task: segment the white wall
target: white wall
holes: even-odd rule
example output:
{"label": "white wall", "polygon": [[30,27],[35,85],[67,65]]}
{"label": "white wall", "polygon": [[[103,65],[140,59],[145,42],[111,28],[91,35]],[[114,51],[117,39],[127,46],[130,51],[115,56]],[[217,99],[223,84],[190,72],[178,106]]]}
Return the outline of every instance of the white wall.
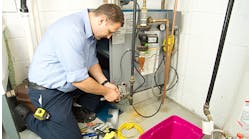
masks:
{"label": "white wall", "polygon": [[[183,25],[181,31],[178,72],[180,77],[180,81],[177,88],[168,94],[169,96],[182,105],[201,116],[204,117],[203,111],[203,107],[209,87],[218,46],[228,0],[187,0],[183,1],[179,1],[179,9],[183,14]],[[216,125],[228,131],[233,135],[242,131],[240,127],[237,123],[244,100],[249,98],[248,94],[249,90],[248,68],[249,44],[248,37],[249,39],[249,12],[248,14],[249,5],[248,0],[235,1],[227,35],[215,84],[210,104],[210,109]]]}
{"label": "white wall", "polygon": [[[204,117],[203,111],[203,107],[208,90],[218,46],[226,9],[228,0],[181,0],[178,5],[178,10],[182,12],[182,22],[180,38],[178,73],[180,78],[178,86],[167,95],[182,105],[201,116]],[[248,14],[249,5],[248,0],[235,0],[234,6],[225,43],[220,65],[215,84],[213,93],[210,104],[210,109],[216,125],[228,131],[233,135],[242,130],[236,123],[239,116],[241,107],[243,104],[244,100],[248,98],[249,84],[248,74],[249,36],[248,32],[249,28],[249,12]],[[23,79],[27,77],[27,73],[29,62],[27,57],[26,40],[19,13],[17,11],[18,3],[13,0],[3,0],[3,18],[7,25],[8,31],[7,35],[10,47],[14,55],[13,59],[17,77],[15,78],[19,84]],[[92,0],[91,2],[86,0],[37,0],[42,32],[44,32],[49,25],[59,18],[70,13],[86,8],[95,8],[101,4],[103,0]],[[161,0],[148,0],[147,3],[148,8],[152,9],[154,8],[159,9]],[[167,9],[173,9],[174,0],[166,0]]]}

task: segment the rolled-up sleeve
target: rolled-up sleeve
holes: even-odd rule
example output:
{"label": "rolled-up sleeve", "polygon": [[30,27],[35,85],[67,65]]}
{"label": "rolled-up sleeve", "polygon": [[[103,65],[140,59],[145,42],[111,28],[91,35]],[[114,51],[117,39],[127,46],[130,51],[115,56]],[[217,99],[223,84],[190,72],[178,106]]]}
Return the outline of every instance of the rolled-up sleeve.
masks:
{"label": "rolled-up sleeve", "polygon": [[[60,36],[57,36],[55,42],[54,40],[56,46],[54,47],[58,47],[56,50],[56,55],[57,55],[60,62],[64,68],[67,82],[76,82],[84,80],[89,77],[88,72],[88,60],[90,56],[89,52],[88,54],[89,48],[88,44],[89,45],[85,39],[84,40],[85,36],[80,37],[74,35],[82,35],[81,33],[77,34],[67,35],[67,41],[63,41],[66,39],[60,39]],[[61,34],[61,38],[64,38],[63,34]]]}

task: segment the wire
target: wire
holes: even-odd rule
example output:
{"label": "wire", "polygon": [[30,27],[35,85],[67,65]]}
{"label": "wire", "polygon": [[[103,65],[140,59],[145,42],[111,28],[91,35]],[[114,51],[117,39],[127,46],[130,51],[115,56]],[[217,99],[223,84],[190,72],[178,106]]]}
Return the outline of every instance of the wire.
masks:
{"label": "wire", "polygon": [[[135,107],[133,103],[132,106],[135,112],[139,115],[145,118],[149,118],[152,117],[158,113],[162,105],[162,102],[160,102],[160,104],[157,110],[153,114],[149,115],[144,115],[139,112]],[[169,91],[170,90],[178,83],[179,77],[176,69],[171,66],[171,70],[172,68],[175,72],[177,79],[173,85],[166,90]],[[137,69],[136,67],[137,72],[143,77],[144,81],[138,88],[137,86],[137,89],[135,91],[138,89],[144,84],[145,80],[145,79],[140,73]],[[152,91],[154,95],[154,96],[158,97],[160,96],[155,95],[153,91]],[[160,67],[159,65],[158,68]],[[163,93],[160,95],[161,96]]]}
{"label": "wire", "polygon": [[[134,104],[132,104],[132,106],[135,112],[139,115],[145,118],[149,118],[152,117],[158,113],[162,105],[162,102],[160,102],[160,104],[158,108],[153,114],[149,115],[144,115],[142,114],[136,109]],[[175,74],[177,78],[177,79],[173,85],[171,85],[168,89],[167,87],[167,91],[171,90],[177,83],[179,79],[179,77],[176,69],[171,66],[171,69],[174,70]],[[156,85],[159,86],[161,86],[157,84],[156,78],[156,74],[160,68],[160,67],[164,60],[164,54],[162,58],[162,59],[155,72],[154,73],[154,80]],[[140,73],[136,67],[135,68],[136,70],[143,79],[143,83],[137,87],[134,91],[136,92],[140,87],[142,87],[145,82],[145,80],[144,76]],[[154,91],[152,89],[152,94],[153,92],[154,96],[159,97],[159,95],[156,95]],[[159,88],[160,90],[161,93],[162,88]],[[161,96],[163,93],[160,95]]]}
{"label": "wire", "polygon": [[156,80],[156,74],[160,68],[162,63],[164,60],[164,54],[159,65],[154,74],[154,80],[156,85],[156,87],[157,85],[160,90],[159,86],[160,86],[162,85],[158,85],[158,84]]}
{"label": "wire", "polygon": [[179,77],[176,69],[171,66],[170,68],[173,70],[174,70],[175,73],[177,78],[175,82],[172,86],[167,89],[168,92],[170,90],[178,83]]}
{"label": "wire", "polygon": [[120,61],[120,71],[121,73],[118,81],[118,85],[120,83],[123,76],[122,65],[122,61],[126,53],[131,51],[131,49],[129,49],[125,51],[122,55]]}
{"label": "wire", "polygon": [[[157,110],[155,110],[157,111],[150,115],[144,115],[139,112],[135,107],[133,103],[132,106],[135,112],[139,115],[145,118],[149,118],[152,117],[158,113],[162,105],[161,101],[160,104]],[[137,68],[135,68],[136,70],[143,79],[143,83],[137,87],[134,91],[135,93],[136,91],[137,90],[141,87],[142,87],[145,82],[145,79],[143,75],[139,72]]]}
{"label": "wire", "polygon": [[[155,73],[154,74],[154,78],[155,84],[161,91],[162,87],[161,86],[163,85],[158,84],[157,81],[157,76],[156,78],[157,73],[159,70],[163,61],[166,62],[164,60],[164,56],[163,56],[159,65]],[[175,74],[175,77],[178,78],[174,81],[176,82],[172,84],[171,87],[167,88],[167,91],[171,90],[178,82],[179,78],[178,74],[177,69],[176,70],[173,66],[169,67],[173,70],[174,70]]]}
{"label": "wire", "polygon": [[145,79],[143,75],[138,71],[137,67],[135,67],[136,70],[143,79],[143,83],[142,83],[133,91],[135,92],[144,85],[145,81]]}
{"label": "wire", "polygon": [[[163,56],[160,62],[160,63],[157,68],[156,71],[155,70],[153,77],[154,75],[154,84],[156,84],[151,86],[151,88],[152,92],[154,96],[158,97],[162,95],[161,92],[162,89],[162,85],[158,85],[158,84],[156,80],[156,74],[160,68],[164,58],[164,56]],[[157,86],[160,91],[159,95],[158,93],[157,95],[155,91],[154,93],[154,86],[156,85]]]}
{"label": "wire", "polygon": [[144,115],[137,111],[134,105],[133,103],[132,106],[135,112],[139,115],[145,118],[149,118],[152,117],[158,113],[162,105],[162,102],[160,102],[160,104],[157,110],[156,109],[156,113],[155,111],[152,115]]}

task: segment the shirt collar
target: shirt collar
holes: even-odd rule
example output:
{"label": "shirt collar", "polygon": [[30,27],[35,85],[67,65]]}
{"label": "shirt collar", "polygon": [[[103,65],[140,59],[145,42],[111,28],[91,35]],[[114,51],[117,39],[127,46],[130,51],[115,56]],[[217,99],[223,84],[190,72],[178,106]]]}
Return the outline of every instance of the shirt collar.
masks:
{"label": "shirt collar", "polygon": [[94,38],[94,37],[91,27],[88,13],[89,11],[90,10],[87,9],[83,10],[83,14],[84,26],[86,33],[87,38]]}

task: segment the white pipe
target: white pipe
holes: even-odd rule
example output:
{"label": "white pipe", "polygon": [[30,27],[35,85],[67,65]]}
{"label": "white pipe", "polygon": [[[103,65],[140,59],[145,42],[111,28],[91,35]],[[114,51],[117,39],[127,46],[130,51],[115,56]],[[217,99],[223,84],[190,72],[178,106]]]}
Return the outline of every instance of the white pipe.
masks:
{"label": "white pipe", "polygon": [[28,51],[29,61],[31,64],[33,54],[34,52],[34,48],[32,36],[31,29],[31,25],[29,21],[29,13],[20,13],[21,15],[21,21],[22,21],[25,33],[27,47]]}
{"label": "white pipe", "polygon": [[19,13],[21,14],[21,18],[24,28],[26,39],[27,46],[29,58],[29,62],[31,63],[34,52],[34,50],[41,38],[41,29],[39,17],[39,13],[37,4],[37,0],[31,0],[29,4],[28,3],[29,11],[28,13]]}
{"label": "white pipe", "polygon": [[37,45],[41,39],[42,32],[41,31],[41,27],[39,13],[38,5],[37,0],[32,0],[32,4],[30,5],[32,5],[31,9],[31,13],[33,17],[33,19],[36,37],[36,47]]}

